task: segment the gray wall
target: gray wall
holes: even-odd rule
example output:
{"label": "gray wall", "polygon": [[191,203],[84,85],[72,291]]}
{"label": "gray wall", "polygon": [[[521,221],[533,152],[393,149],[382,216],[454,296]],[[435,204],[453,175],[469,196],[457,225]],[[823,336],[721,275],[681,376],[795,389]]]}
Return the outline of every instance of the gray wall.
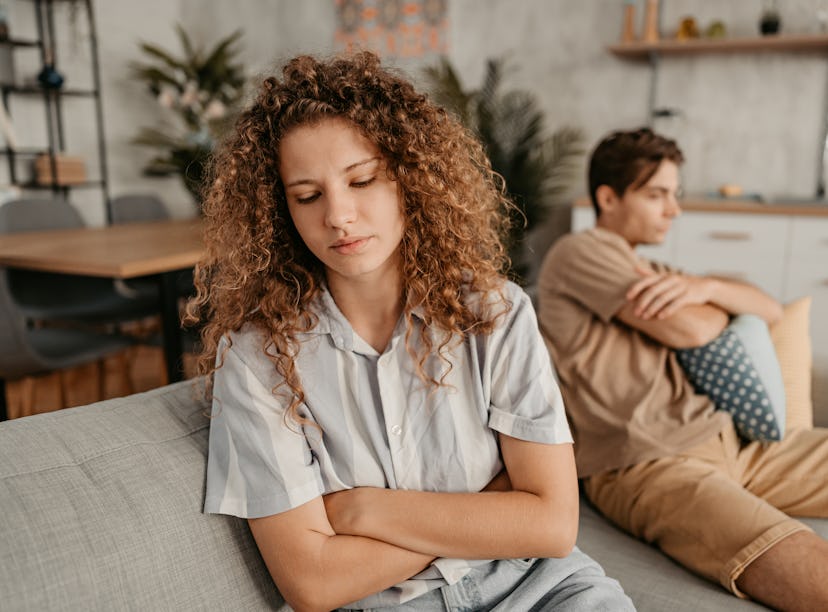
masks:
{"label": "gray wall", "polygon": [[[688,157],[684,173],[685,187],[689,193],[709,193],[725,182],[741,184],[745,190],[771,197],[812,197],[815,189],[828,64],[828,54],[760,53],[669,58],[662,60],[657,89],[658,104],[678,108],[683,113],[676,118],[656,120],[655,127],[678,138]],[[591,144],[610,129],[645,124],[651,72],[647,64],[618,59],[604,49],[619,38],[621,25],[622,0],[449,0],[449,55],[470,86],[480,82],[485,58],[508,54],[514,67],[509,84],[535,91],[548,115],[550,129],[565,124],[582,126]],[[172,24],[179,22],[208,43],[238,28],[244,29],[244,60],[252,74],[270,70],[280,60],[299,52],[331,52],[336,20],[334,0],[147,0],[97,0],[95,4],[104,84],[104,104],[112,194],[142,189],[160,192],[178,217],[192,214],[193,208],[177,180],[142,178],[140,169],[150,153],[129,143],[138,126],[156,123],[160,110],[143,88],[128,77],[127,62],[138,58],[137,41],[146,39],[172,49],[177,44]],[[723,19],[733,35],[754,35],[762,0],[665,0],[662,18],[665,32],[673,30],[680,17],[692,13],[703,27],[715,18]],[[88,54],[83,43],[83,18],[59,46],[60,68],[75,85],[83,82]],[[782,1],[783,29],[789,32],[816,32],[816,10],[827,3],[817,0]],[[78,101],[71,105],[70,149],[93,158],[91,112]],[[37,135],[42,113],[31,113],[18,103],[13,110],[20,139]],[[91,194],[76,192],[88,222],[102,223],[102,209]],[[23,33],[30,2],[14,2],[12,16],[15,33]],[[426,60],[397,63],[415,79]],[[572,194],[585,191],[579,183]],[[17,74],[26,73],[22,63]]]}

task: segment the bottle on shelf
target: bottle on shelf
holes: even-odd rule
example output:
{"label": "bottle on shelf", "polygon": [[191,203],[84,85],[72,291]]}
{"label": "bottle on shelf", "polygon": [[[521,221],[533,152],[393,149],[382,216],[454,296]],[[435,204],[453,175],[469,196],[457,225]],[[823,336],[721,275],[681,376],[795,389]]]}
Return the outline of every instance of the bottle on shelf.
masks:
{"label": "bottle on shelf", "polygon": [[642,40],[647,43],[651,43],[658,42],[660,38],[659,29],[659,10],[660,0],[646,0],[644,30]]}
{"label": "bottle on shelf", "polygon": [[760,17],[759,26],[760,33],[764,36],[778,34],[781,28],[781,18],[776,0],[765,0],[764,7]]}
{"label": "bottle on shelf", "polygon": [[621,40],[622,43],[631,43],[636,40],[635,25],[635,0],[625,0],[624,3],[623,26]]}
{"label": "bottle on shelf", "polygon": [[7,42],[9,38],[8,17],[7,10],[4,4],[0,4],[0,42]]}

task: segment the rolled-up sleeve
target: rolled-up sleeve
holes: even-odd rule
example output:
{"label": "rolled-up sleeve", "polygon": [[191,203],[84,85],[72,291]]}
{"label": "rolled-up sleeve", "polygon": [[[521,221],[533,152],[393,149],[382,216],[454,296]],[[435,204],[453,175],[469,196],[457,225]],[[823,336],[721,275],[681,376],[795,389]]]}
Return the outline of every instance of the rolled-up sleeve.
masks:
{"label": "rolled-up sleeve", "polygon": [[300,425],[285,419],[285,408],[272,391],[275,381],[264,383],[251,368],[235,346],[228,348],[223,341],[218,353],[223,356],[223,365],[215,372],[208,455],[205,512],[227,514],[245,518],[255,518],[280,513],[303,504],[322,494],[323,486],[319,468]]}
{"label": "rolled-up sleeve", "polygon": [[524,440],[550,444],[572,443],[573,439],[566,418],[563,401],[547,351],[538,330],[535,314],[528,296],[517,288],[510,298],[513,302],[512,308],[498,327],[489,337],[488,366],[491,385],[491,398],[489,410],[489,427],[501,433]]}

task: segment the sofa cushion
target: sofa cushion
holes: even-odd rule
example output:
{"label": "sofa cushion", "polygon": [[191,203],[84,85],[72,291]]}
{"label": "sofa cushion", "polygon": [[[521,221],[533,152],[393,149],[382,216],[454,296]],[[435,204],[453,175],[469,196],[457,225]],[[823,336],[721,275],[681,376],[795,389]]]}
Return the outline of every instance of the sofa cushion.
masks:
{"label": "sofa cushion", "polygon": [[719,336],[703,346],[677,350],[676,354],[696,392],[708,395],[716,407],[731,414],[735,427],[742,437],[749,440],[772,441],[781,440],[785,430],[785,390],[780,366],[767,324],[759,316],[745,314],[735,317]]}
{"label": "sofa cushion", "polygon": [[786,397],[786,429],[812,429],[814,419],[811,393],[812,371],[812,351],[809,320],[812,297],[803,297],[784,305],[782,318],[771,326],[770,333],[780,363]]}
{"label": "sofa cushion", "polygon": [[208,426],[207,406],[196,398],[197,390],[191,381],[120,399],[0,423],[0,583],[4,610],[223,609],[287,610],[263,563],[245,521],[231,517],[202,515]]}

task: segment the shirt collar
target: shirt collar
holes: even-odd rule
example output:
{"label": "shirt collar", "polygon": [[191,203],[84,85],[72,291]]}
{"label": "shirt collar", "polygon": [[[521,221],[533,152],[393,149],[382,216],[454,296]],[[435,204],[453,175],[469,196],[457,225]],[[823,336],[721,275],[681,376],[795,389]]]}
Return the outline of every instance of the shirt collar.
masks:
{"label": "shirt collar", "polygon": [[[356,351],[362,353],[376,353],[367,343],[357,337],[350,323],[337,306],[327,287],[323,286],[319,296],[312,307],[318,319],[317,325],[311,330],[305,333],[309,335],[330,335],[333,343],[339,349],[345,351]],[[424,309],[420,304],[411,309],[411,312],[421,323],[424,319]],[[392,339],[405,331],[404,316],[401,316],[393,335]]]}

